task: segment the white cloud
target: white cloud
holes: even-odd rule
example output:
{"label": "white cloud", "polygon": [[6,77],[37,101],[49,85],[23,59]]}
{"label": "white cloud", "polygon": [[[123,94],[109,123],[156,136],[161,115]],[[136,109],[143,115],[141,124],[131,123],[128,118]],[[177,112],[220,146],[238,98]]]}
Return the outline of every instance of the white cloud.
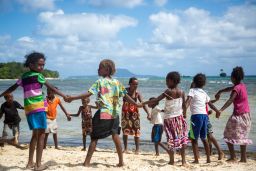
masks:
{"label": "white cloud", "polygon": [[26,11],[41,10],[53,10],[55,7],[55,3],[54,5],[55,0],[17,0],[18,3],[21,4]]}
{"label": "white cloud", "polygon": [[168,1],[169,0],[154,0],[156,4],[156,5],[160,6],[164,6]]}
{"label": "white cloud", "polygon": [[23,43],[34,43],[34,41],[31,37],[25,36],[20,38],[19,37],[18,42]]}
{"label": "white cloud", "polygon": [[64,14],[63,10],[59,10],[55,12],[44,12],[40,13],[39,17],[40,25],[39,29],[39,33],[49,36],[75,36],[80,39],[93,40],[99,40],[103,39],[103,40],[115,38],[118,33],[122,29],[128,27],[132,27],[137,25],[137,20],[127,16],[121,15],[115,16],[109,15],[105,15],[90,13],[68,14]]}
{"label": "white cloud", "polygon": [[139,6],[143,4],[143,0],[88,0],[88,3],[91,5],[101,7],[118,7],[133,8],[137,6]]}

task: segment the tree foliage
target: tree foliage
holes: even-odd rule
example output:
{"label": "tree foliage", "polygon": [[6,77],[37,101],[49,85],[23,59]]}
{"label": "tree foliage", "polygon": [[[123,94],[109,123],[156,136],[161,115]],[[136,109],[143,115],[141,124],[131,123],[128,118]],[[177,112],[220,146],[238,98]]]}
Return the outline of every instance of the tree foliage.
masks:
{"label": "tree foliage", "polygon": [[[10,62],[6,63],[0,63],[0,79],[16,79],[20,78],[20,77],[23,73],[28,71],[28,69],[24,67],[22,63],[16,62]],[[46,68],[42,74],[46,77],[57,78],[59,77],[59,73],[56,71],[52,71],[47,69]]]}

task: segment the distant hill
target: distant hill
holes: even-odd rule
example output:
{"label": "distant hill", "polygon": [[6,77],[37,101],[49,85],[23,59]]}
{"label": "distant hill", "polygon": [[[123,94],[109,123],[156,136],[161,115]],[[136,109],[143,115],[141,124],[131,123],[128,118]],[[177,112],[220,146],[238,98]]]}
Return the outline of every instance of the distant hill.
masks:
{"label": "distant hill", "polygon": [[[0,79],[16,79],[20,78],[20,76],[25,72],[29,70],[23,66],[23,63],[15,62],[10,62],[6,63],[0,63]],[[42,74],[47,78],[57,78],[59,77],[59,73],[57,71],[53,71],[46,69],[44,69],[44,72]]]}
{"label": "distant hill", "polygon": [[[114,77],[123,78],[137,77],[138,78],[160,78],[162,77],[151,75],[141,75],[135,74],[130,71],[127,69],[118,68],[116,71],[115,75],[114,76]],[[67,77],[70,79],[89,79],[94,78],[99,76],[97,75],[90,75],[86,76],[73,76]]]}

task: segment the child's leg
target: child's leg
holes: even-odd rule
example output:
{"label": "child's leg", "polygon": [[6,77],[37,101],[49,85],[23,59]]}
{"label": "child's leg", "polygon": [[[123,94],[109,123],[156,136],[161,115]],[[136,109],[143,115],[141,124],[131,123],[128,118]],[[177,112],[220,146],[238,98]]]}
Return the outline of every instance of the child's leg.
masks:
{"label": "child's leg", "polygon": [[18,144],[19,143],[18,139],[19,141],[19,124],[17,125],[13,125],[12,127],[12,131],[14,138],[15,136],[14,140],[14,144]]}
{"label": "child's leg", "polygon": [[170,160],[168,164],[173,165],[174,165],[174,151],[173,150],[169,150],[169,154],[168,152]]}
{"label": "child's leg", "polygon": [[53,133],[53,137],[55,146],[55,149],[59,149],[58,145],[57,134],[58,133]]}
{"label": "child's leg", "polygon": [[207,163],[208,163],[212,162],[210,160],[210,150],[208,142],[205,138],[205,140],[202,139],[202,140],[205,150],[207,158]]}
{"label": "child's leg", "polygon": [[122,148],[120,139],[118,134],[112,134],[112,138],[115,144],[119,159],[119,162],[117,166],[120,167],[124,165],[123,158]]}
{"label": "child's leg", "polygon": [[128,142],[128,135],[123,135],[124,151],[124,152],[128,152],[127,146]]}
{"label": "child's leg", "polygon": [[[218,160],[221,160],[224,156],[224,154],[221,149],[217,141],[214,137],[212,133],[208,134],[208,141],[209,139],[211,143],[212,142],[217,150],[218,152]],[[211,149],[211,146],[210,147]]]}
{"label": "child's leg", "polygon": [[140,138],[138,137],[134,137],[136,149],[135,150],[135,154],[138,154],[139,152],[139,148]]}
{"label": "child's leg", "polygon": [[87,167],[90,165],[90,161],[93,154],[96,148],[97,143],[98,139],[91,139],[90,145],[87,153],[86,158],[84,162],[84,166]]}
{"label": "child's leg", "polygon": [[86,134],[84,132],[82,136],[83,145],[83,149],[81,150],[85,151],[86,149]]}
{"label": "child's leg", "polygon": [[227,143],[230,154],[230,159],[226,160],[232,162],[236,161],[236,157],[234,147],[234,145],[230,143]]}
{"label": "child's leg", "polygon": [[45,168],[46,167],[41,165],[41,161],[43,150],[44,145],[45,133],[45,129],[38,129],[37,132],[37,142],[36,157],[36,165],[35,170],[44,170]]}
{"label": "child's leg", "polygon": [[46,149],[47,142],[49,133],[45,133],[44,144],[44,149]]}
{"label": "child's leg", "polygon": [[7,138],[8,134],[7,132],[8,126],[7,124],[4,124],[2,135],[2,138]]}
{"label": "child's leg", "polygon": [[194,162],[192,163],[199,163],[199,159],[198,161],[199,155],[198,148],[198,144],[197,140],[192,139],[192,146],[194,157]]}
{"label": "child's leg", "polygon": [[159,156],[159,150],[158,146],[159,142],[155,142],[154,144],[155,148],[156,156]]}
{"label": "child's leg", "polygon": [[240,145],[241,157],[241,158],[240,162],[245,162],[246,163],[247,162],[246,149],[246,145]]}
{"label": "child's leg", "polygon": [[182,166],[185,166],[186,165],[185,154],[186,145],[182,145],[181,152],[182,162]]}
{"label": "child's leg", "polygon": [[29,147],[29,158],[26,168],[33,168],[34,166],[33,158],[36,144],[37,142],[37,130],[33,130],[31,139]]}
{"label": "child's leg", "polygon": [[207,136],[207,138],[209,146],[210,151],[210,155],[212,155],[212,142],[210,137],[211,133],[208,133]]}

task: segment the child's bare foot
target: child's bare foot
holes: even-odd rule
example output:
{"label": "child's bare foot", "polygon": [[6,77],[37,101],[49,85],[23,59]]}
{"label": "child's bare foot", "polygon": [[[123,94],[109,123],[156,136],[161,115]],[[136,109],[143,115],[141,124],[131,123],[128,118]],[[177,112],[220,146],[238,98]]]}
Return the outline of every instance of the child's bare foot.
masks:
{"label": "child's bare foot", "polygon": [[174,162],[171,161],[167,164],[171,165],[174,165]]}
{"label": "child's bare foot", "polygon": [[81,151],[86,151],[86,148],[82,148]]}
{"label": "child's bare foot", "polygon": [[39,165],[41,166],[35,166],[34,169],[35,171],[39,171],[46,170],[48,167],[44,165]]}
{"label": "child's bare foot", "polygon": [[246,163],[247,161],[246,160],[242,160],[242,159],[238,162]]}
{"label": "child's bare foot", "polygon": [[139,154],[139,150],[135,150],[135,154],[138,155]]}
{"label": "child's bare foot", "polygon": [[222,151],[218,156],[218,160],[222,160],[225,156],[225,155]]}
{"label": "child's bare foot", "polygon": [[229,158],[231,159],[227,159],[226,162],[234,163],[238,161],[237,160],[236,158]]}
{"label": "child's bare foot", "polygon": [[123,153],[128,153],[128,150],[123,150]]}
{"label": "child's bare foot", "polygon": [[85,162],[82,164],[86,167],[90,167],[90,163]]}
{"label": "child's bare foot", "polygon": [[28,163],[26,166],[26,169],[33,169],[35,167],[35,163],[33,161],[32,163]]}
{"label": "child's bare foot", "polygon": [[160,154],[158,153],[156,153],[155,156],[160,156]]}
{"label": "child's bare foot", "polygon": [[187,167],[186,168],[190,166],[185,162],[184,164],[183,162],[181,166],[183,167]]}
{"label": "child's bare foot", "polygon": [[120,167],[124,166],[124,165],[123,161],[122,163],[119,163],[115,166]]}
{"label": "child's bare foot", "polygon": [[197,160],[195,160],[191,163],[195,164],[199,164],[199,161]]}
{"label": "child's bare foot", "polygon": [[211,163],[211,160],[209,159],[207,159],[206,163]]}

